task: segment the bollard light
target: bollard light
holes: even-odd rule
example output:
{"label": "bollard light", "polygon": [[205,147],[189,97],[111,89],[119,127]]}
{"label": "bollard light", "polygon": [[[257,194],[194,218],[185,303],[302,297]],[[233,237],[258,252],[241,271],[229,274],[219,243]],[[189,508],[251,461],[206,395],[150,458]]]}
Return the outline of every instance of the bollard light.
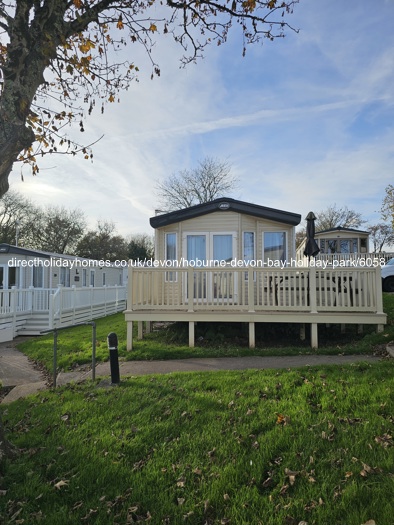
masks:
{"label": "bollard light", "polygon": [[120,382],[119,364],[118,355],[118,338],[116,333],[111,332],[107,337],[107,341],[108,345],[110,360],[111,384],[119,384]]}

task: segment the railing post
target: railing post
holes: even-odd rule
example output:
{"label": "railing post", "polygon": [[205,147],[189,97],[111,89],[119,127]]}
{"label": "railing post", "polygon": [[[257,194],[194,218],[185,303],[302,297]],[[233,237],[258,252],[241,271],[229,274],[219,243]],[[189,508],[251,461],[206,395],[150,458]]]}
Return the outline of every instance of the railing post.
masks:
{"label": "railing post", "polygon": [[375,276],[376,298],[376,310],[377,314],[383,314],[383,303],[382,286],[382,282],[380,266],[379,266],[375,268]]}
{"label": "railing post", "polygon": [[49,296],[49,318],[48,320],[49,324],[48,328],[51,329],[53,329],[54,325],[54,318],[55,314],[54,307],[54,294],[51,293]]}
{"label": "railing post", "polygon": [[187,290],[188,308],[188,312],[193,312],[194,310],[194,272],[192,267],[188,267],[187,272]]}
{"label": "railing post", "polygon": [[16,322],[17,320],[17,306],[16,295],[17,291],[15,286],[14,285],[11,289],[10,305],[11,311],[13,315],[13,323],[12,321],[13,329],[13,339],[17,334]]}
{"label": "railing post", "polygon": [[[253,312],[255,312],[255,300],[254,287],[253,270],[248,269],[247,273],[248,275],[248,311],[252,313]],[[242,272],[241,274],[241,278],[243,278]],[[256,279],[256,283],[257,285],[257,281]]]}
{"label": "railing post", "polygon": [[34,309],[34,288],[33,286],[29,286],[29,304],[28,309],[32,311],[33,313]]}
{"label": "railing post", "polygon": [[55,329],[53,333],[54,334],[53,343],[53,387],[56,388],[57,372],[57,329]]}
{"label": "railing post", "polygon": [[75,319],[76,301],[76,286],[74,285],[72,285],[72,299],[73,317],[73,323],[75,323]]}
{"label": "railing post", "polygon": [[132,311],[133,307],[133,303],[132,299],[133,293],[133,269],[131,265],[130,264],[128,271],[128,287],[127,300],[126,309],[130,311]]}
{"label": "railing post", "polygon": [[316,287],[317,289],[316,274],[316,269],[314,268],[309,267],[308,269],[309,277],[309,292],[310,308],[310,312],[314,314],[317,313],[317,294]]}
{"label": "railing post", "polygon": [[96,324],[97,323],[93,322],[91,323],[92,327],[92,378],[93,382],[95,380],[96,368]]}

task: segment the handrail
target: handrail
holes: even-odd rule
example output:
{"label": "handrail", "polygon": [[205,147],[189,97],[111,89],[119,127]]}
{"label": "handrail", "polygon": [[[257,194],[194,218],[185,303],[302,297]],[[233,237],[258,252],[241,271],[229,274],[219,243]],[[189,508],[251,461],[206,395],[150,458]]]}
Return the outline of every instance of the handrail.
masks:
{"label": "handrail", "polygon": [[382,296],[380,288],[380,268],[353,267],[320,269],[312,267],[292,268],[233,268],[229,267],[199,268],[188,267],[170,270],[163,268],[131,268],[129,274],[128,311],[149,310],[181,310],[189,312],[226,310],[256,312],[267,310],[300,311],[313,313],[350,311],[355,312],[382,312]]}

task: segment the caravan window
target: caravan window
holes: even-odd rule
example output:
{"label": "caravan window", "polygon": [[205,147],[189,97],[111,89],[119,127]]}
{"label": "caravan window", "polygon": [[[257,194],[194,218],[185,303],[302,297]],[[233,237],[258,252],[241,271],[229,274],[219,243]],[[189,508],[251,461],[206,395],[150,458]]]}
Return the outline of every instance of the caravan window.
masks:
{"label": "caravan window", "polygon": [[264,255],[263,259],[266,266],[269,261],[278,261],[285,262],[287,258],[286,239],[286,232],[263,232],[263,251]]}

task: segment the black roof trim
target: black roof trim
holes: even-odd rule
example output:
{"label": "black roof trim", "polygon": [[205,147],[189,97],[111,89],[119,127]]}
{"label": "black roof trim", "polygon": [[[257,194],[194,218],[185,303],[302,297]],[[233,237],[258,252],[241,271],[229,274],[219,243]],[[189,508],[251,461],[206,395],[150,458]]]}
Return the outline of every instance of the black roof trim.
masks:
{"label": "black roof trim", "polygon": [[273,221],[296,226],[301,222],[301,215],[289,212],[266,207],[229,198],[222,197],[206,203],[200,204],[187,208],[167,213],[150,218],[150,223],[153,228],[163,227],[175,223],[194,218],[214,212],[219,211],[225,212],[228,211],[233,211]]}
{"label": "black roof trim", "polygon": [[43,252],[36,250],[24,248],[17,246],[12,245],[5,243],[1,243],[0,246],[0,254],[5,253],[15,254],[22,255],[28,255],[39,256],[45,258],[50,258],[51,256],[52,255],[46,252]]}
{"label": "black roof trim", "polygon": [[6,253],[18,255],[22,255],[39,257],[49,259],[53,258],[57,259],[78,260],[84,261],[88,260],[95,261],[95,259],[86,258],[78,256],[66,254],[61,254],[49,252],[33,249],[25,248],[5,243],[0,243],[0,255]]}
{"label": "black roof trim", "polygon": [[338,231],[359,233],[370,234],[370,232],[368,231],[358,230],[358,229],[343,227],[339,226],[337,227],[331,228],[324,230],[316,231],[315,235],[324,233],[328,233]]}

